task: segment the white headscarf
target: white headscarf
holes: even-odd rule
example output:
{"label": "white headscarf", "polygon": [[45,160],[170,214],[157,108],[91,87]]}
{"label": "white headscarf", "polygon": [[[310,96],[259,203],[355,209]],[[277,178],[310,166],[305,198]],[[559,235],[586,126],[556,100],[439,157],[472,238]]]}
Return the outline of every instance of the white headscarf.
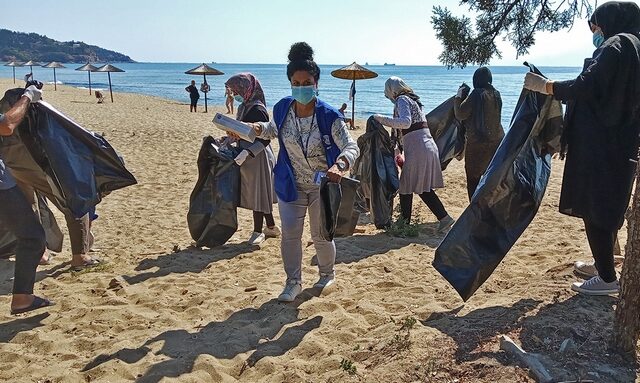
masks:
{"label": "white headscarf", "polygon": [[410,94],[415,94],[411,87],[406,84],[403,79],[395,76],[391,76],[385,83],[385,89],[384,93],[387,98],[395,102],[398,96],[409,93]]}

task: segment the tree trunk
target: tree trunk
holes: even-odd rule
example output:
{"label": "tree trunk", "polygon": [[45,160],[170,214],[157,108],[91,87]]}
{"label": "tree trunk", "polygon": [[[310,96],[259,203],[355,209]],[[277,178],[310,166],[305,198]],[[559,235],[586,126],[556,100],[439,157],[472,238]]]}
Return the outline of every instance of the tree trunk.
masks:
{"label": "tree trunk", "polygon": [[640,165],[636,174],[636,182],[635,191],[632,200],[632,206],[628,216],[628,237],[620,282],[621,286],[618,303],[615,314],[614,331],[614,345],[618,351],[627,354],[635,360],[637,349],[637,344],[640,331],[640,225],[636,224],[640,222]]}

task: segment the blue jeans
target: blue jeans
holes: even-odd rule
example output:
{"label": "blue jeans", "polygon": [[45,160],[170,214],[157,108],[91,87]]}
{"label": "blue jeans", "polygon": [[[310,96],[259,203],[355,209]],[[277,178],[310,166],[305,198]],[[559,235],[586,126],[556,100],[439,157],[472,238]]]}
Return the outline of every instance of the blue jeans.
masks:
{"label": "blue jeans", "polygon": [[15,264],[13,294],[32,294],[35,282],[36,270],[46,245],[46,239],[44,230],[38,220],[30,204],[21,190],[17,186],[7,190],[0,190],[0,221],[5,228],[16,236],[17,240],[15,251]]}

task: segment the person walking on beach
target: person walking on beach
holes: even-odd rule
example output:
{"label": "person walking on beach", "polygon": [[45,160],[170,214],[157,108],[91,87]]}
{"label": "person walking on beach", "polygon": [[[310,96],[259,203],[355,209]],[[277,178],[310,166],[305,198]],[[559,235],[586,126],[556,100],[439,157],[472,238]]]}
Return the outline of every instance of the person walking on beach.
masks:
{"label": "person walking on beach", "polygon": [[[275,201],[273,178],[273,170],[275,163],[275,157],[270,145],[270,141],[257,138],[254,143],[239,138],[238,146],[244,150],[234,159],[240,167],[241,192],[240,207],[253,210],[254,231],[248,241],[249,245],[257,245],[263,242],[267,237],[276,237],[280,236],[280,229],[276,226],[273,216],[273,205]],[[260,83],[252,73],[241,73],[231,77],[225,84],[239,104],[237,110],[236,120],[248,123],[261,122],[268,122],[269,118],[264,93]],[[267,228],[263,230],[264,221],[266,221]]]}
{"label": "person walking on beach", "polygon": [[460,87],[454,101],[454,109],[455,117],[459,120],[464,121],[466,141],[465,152],[465,169],[467,181],[468,198],[471,199],[479,183],[481,177],[484,173],[504,136],[504,131],[501,125],[501,116],[502,102],[500,94],[492,85],[492,73],[487,67],[479,67],[473,75],[473,91],[464,99],[463,94],[466,85]]}
{"label": "person walking on beach", "polygon": [[185,88],[185,92],[186,91],[189,93],[190,97],[190,112],[197,112],[197,104],[200,97],[200,95],[196,86],[196,84],[195,80],[192,80],[190,85]]}
{"label": "person walking on beach", "polygon": [[384,94],[394,105],[394,110],[392,118],[376,114],[372,117],[383,125],[398,130],[404,150],[404,161],[401,173],[399,190],[402,220],[406,223],[410,223],[412,211],[413,194],[418,194],[439,221],[438,231],[442,232],[453,225],[454,220],[447,212],[434,189],[444,187],[444,185],[437,146],[430,133],[420,99],[414,92],[401,78],[393,76],[386,81]]}
{"label": "person walking on beach", "polygon": [[304,41],[292,45],[288,56],[287,75],[291,85],[292,96],[283,98],[273,108],[273,121],[251,124],[260,138],[267,139],[278,138],[280,150],[274,171],[275,185],[282,227],[281,252],[287,277],[285,287],[277,300],[285,302],[292,302],[302,290],[302,237],[305,217],[308,210],[311,235],[317,256],[320,277],[313,287],[322,289],[334,284],[336,249],[334,241],[325,241],[320,234],[321,217],[319,184],[315,181],[322,175],[326,175],[330,182],[340,182],[341,177],[346,174],[359,154],[358,146],[351,136],[341,114],[338,110],[317,98],[318,83],[320,76],[320,68],[313,59],[313,49]]}
{"label": "person walking on beach", "polygon": [[540,93],[552,95],[556,99],[568,102],[562,141],[561,157],[566,156],[559,207],[560,212],[583,219],[587,237],[595,262],[596,275],[586,281],[573,283],[572,289],[581,293],[591,295],[605,295],[617,293],[619,288],[614,262],[614,250],[616,234],[623,224],[625,212],[629,204],[638,158],[638,135],[640,131],[640,33],[640,7],[632,2],[614,2],[603,3],[594,12],[589,21],[595,50],[591,59],[586,59],[583,71],[576,79],[564,81],[552,81],[532,73],[526,73],[524,88]]}
{"label": "person walking on beach", "polygon": [[225,104],[227,108],[227,114],[233,114],[234,112],[234,97],[231,91],[228,87],[225,86],[225,95],[226,99]]}
{"label": "person walking on beach", "polygon": [[[5,165],[0,154],[0,223],[18,239],[15,250],[15,267],[11,306],[11,314],[18,314],[53,305],[53,301],[33,295],[36,275],[36,269],[46,246],[45,232],[34,213],[30,204]],[[28,87],[17,103],[3,115],[0,115],[0,136],[11,136],[26,114],[30,103],[35,103],[41,98],[42,92],[33,85]]]}

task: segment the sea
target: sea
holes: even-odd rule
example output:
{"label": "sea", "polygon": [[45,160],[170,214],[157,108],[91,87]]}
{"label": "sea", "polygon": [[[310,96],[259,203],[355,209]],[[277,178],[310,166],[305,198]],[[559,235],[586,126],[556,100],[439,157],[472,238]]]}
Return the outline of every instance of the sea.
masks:
{"label": "sea", "polygon": [[[476,67],[456,68],[450,69],[440,66],[364,65],[369,69],[377,73],[378,78],[356,81],[355,112],[356,119],[365,119],[376,113],[390,115],[394,107],[384,96],[384,83],[391,75],[403,78],[421,98],[426,113],[456,93],[462,83],[472,84],[472,77]],[[111,73],[113,91],[151,95],[186,103],[190,102],[188,94],[184,89],[194,79],[199,87],[204,78],[183,73],[201,63],[115,63],[124,73]],[[286,64],[243,64],[207,63],[225,74],[216,76],[206,76],[211,89],[207,96],[209,105],[224,105],[224,83],[232,75],[243,72],[251,72],[259,79],[264,90],[268,107],[273,106],[279,99],[290,94],[290,86],[286,74]],[[490,66],[493,76],[493,85],[500,91],[503,100],[502,125],[507,129],[522,88],[523,79],[528,69],[524,66]],[[352,106],[349,97],[351,81],[332,77],[330,72],[345,65],[321,65],[321,74],[319,82],[319,97],[337,108],[347,102],[349,114]],[[83,64],[65,64],[66,68],[56,69],[57,83],[82,88],[88,88],[88,72],[75,71]],[[542,73],[553,80],[565,80],[575,78],[580,72],[581,67],[552,67],[538,66]],[[53,84],[53,69],[33,67],[34,78],[45,83]],[[108,90],[107,73],[91,73],[92,88]],[[16,67],[16,80],[18,85],[24,84],[23,77],[30,71],[28,67]],[[0,77],[13,77],[12,67],[0,66]],[[204,105],[204,98],[201,93],[200,104]]]}

